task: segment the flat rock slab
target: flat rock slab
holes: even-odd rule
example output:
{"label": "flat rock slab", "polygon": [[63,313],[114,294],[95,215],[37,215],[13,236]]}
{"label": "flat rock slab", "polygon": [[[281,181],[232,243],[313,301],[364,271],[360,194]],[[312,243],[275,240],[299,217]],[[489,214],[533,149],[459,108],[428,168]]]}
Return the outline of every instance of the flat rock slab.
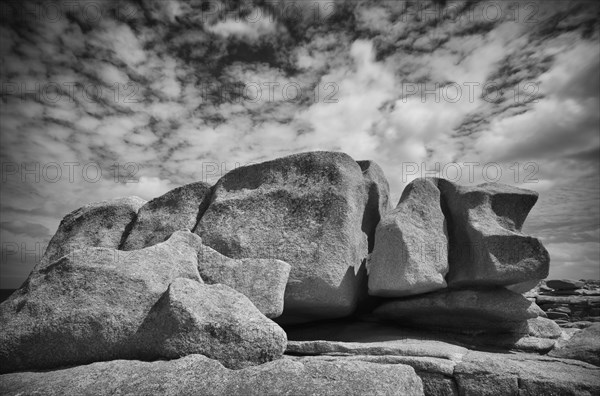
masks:
{"label": "flat rock slab", "polygon": [[317,341],[288,341],[286,353],[290,354],[305,355],[320,355],[338,353],[357,355],[391,355],[421,357],[431,357],[451,360],[452,361],[460,361],[468,349],[440,341],[409,339],[399,340],[375,342],[370,343],[366,342],[350,342],[328,341],[321,340]]}
{"label": "flat rock slab", "polygon": [[595,305],[600,306],[600,296],[558,296],[538,295],[536,298],[536,302],[538,305],[547,304],[572,304],[591,305]]}
{"label": "flat rock slab", "polygon": [[261,365],[239,370],[229,370],[217,362],[200,355],[191,355],[177,360],[149,362],[118,360],[47,372],[29,372],[0,375],[0,393],[7,396],[14,396],[26,394],[39,394],[54,396],[91,394],[100,396],[117,395],[229,395],[341,395],[399,395],[416,396],[423,395],[423,384],[411,367],[400,364],[381,364],[358,361],[297,361],[282,359]]}
{"label": "flat rock slab", "polygon": [[211,188],[209,184],[202,182],[195,182],[172,190],[144,204],[138,211],[135,221],[122,247],[125,250],[141,249],[164,241],[174,232],[180,230],[193,230],[202,214],[208,205],[211,195]]}
{"label": "flat rock slab", "polygon": [[203,280],[208,284],[224,284],[247,296],[257,308],[268,318],[276,318],[282,314],[284,306],[284,294],[291,267],[288,263],[275,259],[233,259],[225,256],[204,244],[198,254],[198,269]]}
{"label": "flat rock slab", "polygon": [[535,303],[528,300],[521,295],[502,288],[488,290],[455,290],[449,289],[418,296],[385,302],[374,311],[374,315],[384,319],[396,321],[401,324],[423,326],[434,329],[504,331],[509,331],[521,326],[521,324],[528,319],[546,315]]}
{"label": "flat rock slab", "polygon": [[286,355],[285,358],[301,361],[313,361],[317,360],[322,361],[360,361],[384,364],[403,364],[411,366],[418,372],[423,372],[448,376],[452,376],[457,362],[452,360],[437,357],[419,356],[393,355],[360,355],[337,353],[321,354],[308,356],[290,355]]}
{"label": "flat rock slab", "polygon": [[600,368],[583,362],[565,359],[557,359],[527,354],[503,354],[472,351],[465,355],[462,362],[456,365],[454,375],[460,395],[595,395],[600,393]]}
{"label": "flat rock slab", "polygon": [[56,232],[52,238],[40,262],[36,268],[41,269],[67,254],[71,253],[76,250],[88,247],[100,247],[118,249],[122,243],[123,236],[126,235],[135,220],[138,211],[147,201],[135,196],[87,204],[70,213],[63,218]]}
{"label": "flat rock slab", "polygon": [[580,331],[574,333],[570,339],[566,340],[561,340],[557,343],[556,348],[549,352],[549,356],[581,360],[595,365],[600,367],[600,323],[594,323]]}
{"label": "flat rock slab", "polygon": [[574,280],[564,279],[562,280],[550,280],[546,281],[546,286],[553,289],[558,290],[571,290],[578,289],[584,286],[585,282]]}
{"label": "flat rock slab", "polygon": [[501,352],[496,353],[467,350],[459,360],[451,361],[446,359],[422,356],[416,357],[402,355],[344,354],[327,352],[313,356],[287,356],[286,358],[303,362],[310,361],[346,362],[367,361],[373,363],[394,364],[394,363],[410,365],[422,379],[424,387],[424,394],[433,396],[462,395],[494,395],[595,395],[600,393],[600,367],[576,360],[554,358],[527,353]]}
{"label": "flat rock slab", "polygon": [[386,297],[394,297],[419,294],[445,288],[447,284],[444,278],[448,271],[448,239],[445,216],[442,211],[441,194],[434,180],[421,178],[413,181],[406,187],[396,208],[385,214],[377,227],[375,237],[375,246],[368,262],[368,286],[370,295]]}
{"label": "flat rock slab", "polygon": [[333,321],[285,327],[289,340],[300,341],[337,341],[353,343],[376,343],[384,341],[390,341],[417,342],[425,344],[430,341],[441,342],[447,345],[456,346],[472,349],[491,349],[505,351],[513,350],[537,353],[546,353],[553,348],[558,338],[562,336],[562,330],[552,321],[545,318],[534,318],[528,320],[515,329],[515,333],[497,334],[467,334],[445,331],[429,331],[421,329],[401,327],[392,323],[349,321]]}

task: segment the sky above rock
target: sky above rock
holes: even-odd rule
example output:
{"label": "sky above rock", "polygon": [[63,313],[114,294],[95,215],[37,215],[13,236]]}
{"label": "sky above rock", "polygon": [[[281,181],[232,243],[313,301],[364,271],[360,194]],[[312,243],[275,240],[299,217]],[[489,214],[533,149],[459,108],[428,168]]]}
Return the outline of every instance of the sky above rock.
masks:
{"label": "sky above rock", "polygon": [[534,1],[438,2],[305,0],[301,1],[98,1],[68,0],[61,2],[5,2],[0,6],[1,98],[0,117],[2,177],[0,234],[2,243],[0,288],[18,288],[42,253],[64,215],[89,202],[131,195],[150,199],[181,185],[200,180],[212,182],[233,168],[298,152],[317,150],[345,151],[357,160],[373,159],[383,167],[389,181],[395,203],[406,184],[415,177],[439,175],[462,184],[498,181],[534,190],[541,194],[523,230],[541,238],[551,255],[550,278],[600,278],[600,220],[599,3],[588,1]]}

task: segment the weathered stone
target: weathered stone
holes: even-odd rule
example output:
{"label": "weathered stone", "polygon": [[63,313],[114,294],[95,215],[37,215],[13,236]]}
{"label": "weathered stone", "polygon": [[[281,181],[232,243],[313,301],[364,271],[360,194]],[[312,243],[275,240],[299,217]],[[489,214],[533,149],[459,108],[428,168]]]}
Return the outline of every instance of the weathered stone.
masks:
{"label": "weathered stone", "polygon": [[545,316],[544,312],[534,303],[526,299],[521,295],[501,288],[490,290],[445,290],[403,299],[399,299],[384,303],[374,311],[375,315],[383,319],[393,320],[406,325],[420,326],[435,329],[450,329],[462,331],[483,330],[490,332],[497,331],[509,331],[519,327],[525,320],[539,316]]}
{"label": "weathered stone", "polygon": [[421,381],[412,368],[401,364],[380,364],[356,361],[352,362],[327,361],[306,359],[302,360],[282,359],[261,365],[238,370],[229,370],[217,362],[201,355],[191,355],[177,360],[149,362],[117,360],[46,372],[29,372],[0,375],[0,393],[7,396],[30,394],[40,394],[51,396],[91,394],[100,396],[117,395],[154,395],[158,394],[170,396],[181,395],[299,395],[402,395],[413,396],[424,395]]}
{"label": "weathered stone", "polygon": [[548,311],[555,312],[560,312],[568,314],[570,314],[572,313],[570,308],[567,306],[557,306],[559,307],[552,308]]}
{"label": "weathered stone", "polygon": [[595,323],[574,334],[569,340],[560,340],[555,347],[549,354],[550,356],[573,359],[584,361],[600,367],[600,323]]}
{"label": "weathered stone", "polygon": [[[330,343],[333,349],[317,348],[305,349],[303,353],[317,356],[289,357],[299,361],[322,361],[346,363],[361,361],[385,364],[406,364],[412,366],[423,381],[425,395],[451,395],[455,394],[466,395],[536,395],[540,394],[573,395],[594,395],[600,391],[600,369],[590,364],[573,360],[552,358],[526,353],[493,353],[469,351],[456,355],[452,361],[441,358],[407,356],[402,352],[398,355],[380,354],[386,349],[364,348],[359,345],[351,349],[347,348],[349,343]],[[435,346],[432,342],[431,348],[422,348],[423,351],[435,351]],[[316,343],[304,343],[305,347]],[[361,354],[354,354],[361,348]]]}
{"label": "weathered stone", "polygon": [[549,311],[547,314],[548,318],[553,319],[563,319],[568,321],[569,319],[569,314],[567,314],[562,312],[558,312]]}
{"label": "weathered stone", "polygon": [[588,321],[579,321],[575,322],[568,322],[561,325],[560,327],[564,329],[583,329],[588,327],[592,325],[594,322]]}
{"label": "weathered stone", "polygon": [[426,372],[421,372],[417,371],[417,374],[421,379],[423,383],[424,396],[459,396],[457,386],[453,378],[444,375],[438,374],[433,374]]}
{"label": "weathered stone", "polygon": [[[531,394],[589,395],[596,394],[600,386],[600,369],[590,364],[573,360],[550,358],[536,354],[508,351],[508,349],[522,349],[546,354],[557,339],[532,337],[527,334],[554,337],[557,329],[546,318],[529,319],[523,334],[498,334],[482,336],[448,334],[444,332],[437,333],[420,330],[410,330],[372,322],[368,323],[324,324],[308,324],[293,327],[288,333],[290,340],[300,336],[313,341],[289,341],[287,353],[307,359],[347,362],[360,360],[373,363],[410,365],[422,379],[426,395]],[[475,352],[459,345],[477,345],[499,352],[493,353]],[[355,340],[355,342],[334,341],[334,339]]]}
{"label": "weathered stone", "polygon": [[[557,338],[563,335],[562,330],[554,322],[544,318],[535,318],[516,323],[515,328],[498,332],[473,331],[463,330],[459,332],[442,329],[438,331],[416,327],[401,327],[397,324],[373,322],[348,322],[342,323],[332,321],[290,326],[286,326],[285,329],[292,344],[298,341],[320,341],[316,344],[290,345],[290,353],[304,353],[301,349],[306,348],[307,354],[317,353],[322,354],[331,349],[336,353],[344,353],[361,354],[360,350],[349,352],[348,350],[338,351],[328,343],[340,341],[348,343],[344,348],[357,343],[359,347],[368,347],[369,353],[396,353],[414,353],[433,356],[437,359],[449,355],[440,355],[429,353],[432,345],[441,351],[448,351],[448,345],[455,349],[458,344],[466,347],[489,348],[504,350],[525,351],[535,353],[546,353],[553,348]],[[401,342],[406,346],[407,350],[389,348]],[[418,350],[420,344],[423,348],[423,352],[406,352]],[[422,369],[407,362],[402,362],[409,364],[417,370]],[[387,344],[381,342],[392,342]]]}
{"label": "weathered stone", "polygon": [[472,351],[465,355],[462,362],[456,365],[454,375],[458,386],[459,394],[464,395],[593,395],[600,393],[600,369],[588,364],[567,360],[554,359],[527,354],[503,354]]}
{"label": "weathered stone", "polygon": [[600,306],[600,296],[552,296],[540,295],[535,299],[539,305],[546,304],[566,304],[570,306],[577,305],[595,305]]}
{"label": "weathered stone", "polygon": [[196,255],[201,242],[198,236],[189,232],[176,232],[166,241],[149,248],[128,252],[105,248],[90,247],[74,251],[42,269],[33,272],[23,286],[0,306],[0,370],[6,372],[18,370],[52,368],[66,365],[85,364],[96,361],[123,358],[134,358],[142,352],[136,350],[136,345],[145,345],[136,340],[138,329],[152,307],[174,279],[180,277],[202,282],[198,272]]}
{"label": "weathered stone", "polygon": [[198,268],[201,276],[206,283],[211,284],[222,283],[240,292],[250,299],[255,306],[267,317],[274,318],[282,314],[284,306],[284,294],[291,266],[283,261],[275,259],[232,259],[221,254],[209,247],[203,245],[198,255]]}
{"label": "weathered stone", "polygon": [[440,193],[434,179],[416,179],[406,187],[396,208],[385,215],[377,227],[375,239],[375,246],[368,263],[368,280],[369,294],[378,296],[391,297],[419,294],[445,288],[447,283],[444,278],[448,271],[448,241],[445,218],[441,208]]}
{"label": "weathered stone", "polygon": [[289,263],[292,267],[285,293],[285,308],[281,320],[302,321],[347,316],[355,310],[360,289],[366,289],[366,279],[359,274],[359,269],[368,254],[367,237],[370,231],[362,229],[364,217],[376,217],[375,207],[368,206],[369,194],[360,166],[346,154],[330,152],[309,152],[290,156],[258,164],[241,167],[226,174],[215,185],[211,203],[201,219],[195,232],[202,237],[205,244],[231,258],[276,258]]}
{"label": "weathered stone", "polygon": [[57,260],[63,256],[79,249],[90,247],[100,247],[118,249],[122,243],[124,237],[135,220],[138,210],[147,202],[139,197],[133,196],[88,204],[66,215],[61,222],[58,229],[52,238],[41,260],[36,269],[41,269]]}
{"label": "weathered stone", "polygon": [[295,358],[302,359],[308,357],[314,357],[324,361],[332,361],[339,360],[342,355],[345,361],[360,361],[383,364],[405,364],[411,366],[418,372],[427,372],[425,373],[447,376],[452,376],[456,362],[445,358],[422,356],[414,356],[382,354],[376,354],[384,350],[374,350],[368,351],[373,354],[366,355],[343,352],[317,352],[317,355],[314,355],[315,351],[311,351],[305,355],[300,354],[286,355],[289,358]]}
{"label": "weathered stone", "polygon": [[529,319],[515,324],[513,329],[497,331],[489,331],[478,334],[471,334],[467,332],[464,334],[459,334],[455,337],[456,341],[469,346],[481,348],[491,348],[499,350],[523,351],[532,353],[543,354],[548,352],[555,346],[556,340],[564,334],[561,329],[554,321],[541,317]]}
{"label": "weathered stone", "polygon": [[169,288],[150,312],[140,329],[138,339],[144,344],[140,349],[145,352],[142,357],[146,360],[161,358],[177,358],[192,354],[201,354],[220,361],[225,367],[238,368],[264,363],[281,357],[285,349],[287,340],[285,332],[275,323],[268,319],[242,294],[223,284],[205,285],[193,280],[180,278],[170,284]]}
{"label": "weathered stone", "polygon": [[458,395],[455,382],[452,378],[455,362],[448,360],[439,358],[396,355],[318,355],[316,356],[290,356],[287,358],[303,362],[306,361],[320,361],[346,363],[351,362],[366,362],[382,364],[398,364],[411,366],[422,380],[423,384],[424,395],[429,396],[447,396]]}
{"label": "weathered stone", "polygon": [[584,286],[584,282],[575,280],[564,279],[562,280],[550,280],[546,281],[546,286],[556,290],[571,290],[578,289]]}
{"label": "weathered stone", "polygon": [[546,338],[555,339],[561,337],[562,331],[558,325],[554,321],[547,318],[541,317],[533,318],[527,320],[516,332],[525,335],[542,338]]}
{"label": "weathered stone", "polygon": [[539,240],[522,234],[521,229],[525,219],[538,197],[536,192],[496,183],[487,183],[472,187],[459,186],[444,179],[438,179],[438,187],[442,193],[444,208],[448,223],[449,245],[449,272],[446,279],[450,287],[502,285],[506,286],[544,278],[548,275],[549,265],[549,255]]}
{"label": "weathered stone", "polygon": [[322,340],[316,341],[288,341],[286,352],[299,355],[319,355],[341,353],[353,355],[389,355],[438,358],[453,361],[459,361],[468,350],[465,348],[440,341],[430,340],[408,339],[373,342],[351,342],[329,341]]}
{"label": "weathered stone", "polygon": [[526,336],[520,338],[513,342],[509,345],[507,345],[507,349],[518,351],[528,352],[533,353],[540,354],[544,354],[548,352],[553,349],[557,341],[556,339],[545,338]]}
{"label": "weathered stone", "polygon": [[148,202],[141,207],[132,228],[123,245],[123,250],[130,250],[139,249],[157,244],[165,240],[174,232],[180,230],[193,230],[210,201],[211,193],[210,185],[203,182],[195,182],[172,190],[163,195]]}

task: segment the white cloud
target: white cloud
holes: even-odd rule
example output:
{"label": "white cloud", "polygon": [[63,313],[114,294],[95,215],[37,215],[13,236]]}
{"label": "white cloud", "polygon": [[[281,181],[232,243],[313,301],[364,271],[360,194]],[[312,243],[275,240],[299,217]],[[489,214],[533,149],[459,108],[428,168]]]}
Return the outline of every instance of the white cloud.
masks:
{"label": "white cloud", "polygon": [[146,54],[141,43],[128,25],[116,22],[114,20],[103,18],[101,22],[103,29],[99,32],[92,35],[89,41],[103,48],[108,48],[113,50],[118,58],[124,62],[130,67],[134,67],[146,59]]}
{"label": "white cloud", "polygon": [[[108,16],[85,32],[66,18],[57,26],[38,25],[17,35],[11,27],[0,27],[1,74],[15,82],[98,83],[97,79],[108,85],[134,78],[150,83],[138,86],[137,102],[126,103],[109,89],[103,90],[102,100],[86,100],[79,93],[73,102],[65,100],[52,105],[4,95],[0,113],[3,161],[74,162],[80,163],[75,181],[27,183],[12,179],[2,185],[2,204],[10,221],[19,219],[55,230],[62,215],[91,201],[129,195],[153,198],[174,187],[197,180],[216,181],[223,173],[248,162],[265,160],[296,152],[318,149],[345,151],[357,159],[374,159],[387,173],[395,202],[409,178],[402,174],[402,165],[412,161],[419,166],[456,161],[498,162],[504,172],[502,181],[514,184],[510,167],[513,161],[536,161],[538,183],[516,183],[543,193],[525,226],[550,244],[554,267],[589,273],[594,245],[583,245],[583,253],[575,251],[580,242],[597,242],[598,193],[597,162],[590,161],[589,152],[600,144],[599,130],[597,71],[600,57],[597,28],[588,39],[582,39],[581,31],[557,31],[544,24],[557,14],[550,6],[541,6],[538,24],[515,23],[507,20],[488,25],[481,12],[485,4],[475,4],[474,20],[432,22],[399,12],[407,4],[360,2],[351,11],[358,20],[358,29],[349,29],[341,13],[353,3],[335,3],[336,20],[314,20],[314,4],[305,3],[296,43],[281,22],[272,20],[266,11],[254,23],[247,18],[201,21],[206,15],[191,14],[191,3],[173,1],[148,4],[147,11],[134,13],[131,26]],[[467,94],[466,82],[483,83],[494,75],[510,84],[520,81],[540,81],[543,98],[527,107],[506,109],[511,103],[493,104]],[[272,100],[263,86],[263,98],[255,103],[214,103],[204,100],[198,84],[204,81],[278,83]],[[459,101],[435,100],[431,94],[421,99],[422,89],[403,100],[406,84],[428,83],[427,88],[452,80],[463,88]],[[294,81],[304,88],[319,83],[318,101],[297,103],[285,102],[281,88]],[[140,165],[135,175],[139,183],[114,183],[113,166],[130,161]],[[257,43],[272,43],[273,56],[265,63],[245,61],[244,46],[253,51]],[[100,162],[105,177],[93,183],[81,176],[81,166],[93,161]],[[560,22],[565,30],[589,24],[589,14],[581,12]],[[329,14],[331,1],[319,0],[321,16]],[[472,132],[461,123],[469,119],[482,118]],[[231,40],[242,48],[222,56]],[[283,38],[293,45],[283,48],[274,38]],[[325,103],[326,96],[334,91],[337,102]],[[185,30],[176,25],[179,20],[187,21]],[[451,88],[440,88],[437,93],[452,93]],[[279,63],[279,59],[295,61],[294,65]],[[237,61],[221,65],[229,56]],[[476,181],[482,181],[480,165]],[[144,23],[149,14],[153,24]]]}
{"label": "white cloud", "polygon": [[207,30],[222,37],[227,37],[234,36],[240,38],[245,38],[254,41],[262,36],[272,34],[277,31],[277,26],[274,18],[270,17],[263,9],[257,18],[244,18],[240,17],[234,18],[228,18],[206,27]]}

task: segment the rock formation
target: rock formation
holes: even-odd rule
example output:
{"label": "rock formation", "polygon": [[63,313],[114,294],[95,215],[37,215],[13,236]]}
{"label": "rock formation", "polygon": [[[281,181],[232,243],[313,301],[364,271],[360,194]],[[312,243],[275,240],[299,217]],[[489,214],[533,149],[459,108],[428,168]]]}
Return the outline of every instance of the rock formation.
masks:
{"label": "rock formation", "polygon": [[585,328],[596,322],[600,322],[600,280],[577,281],[573,280],[550,280],[546,282],[542,281],[539,285],[525,294],[527,296],[534,301],[546,312],[547,316],[564,328]]}
{"label": "rock formation", "polygon": [[276,318],[282,314],[284,306],[284,294],[291,266],[283,261],[275,259],[232,259],[221,254],[204,244],[198,254],[198,269],[203,280],[209,284],[224,284],[240,292],[249,298],[256,307],[266,316],[270,318]]}
{"label": "rock formation", "polygon": [[179,278],[170,284],[168,289],[152,309],[139,329],[139,340],[144,344],[142,357],[148,359],[167,358],[171,359],[193,354],[201,354],[219,361],[225,366],[231,368],[239,368],[262,363],[281,357],[286,347],[286,334],[279,326],[262,315],[247,297],[225,285],[207,285],[188,279]]}
{"label": "rock formation", "polygon": [[178,188],[148,202],[132,197],[87,205],[65,217],[41,260],[22,287],[0,305],[0,394],[30,394],[356,394],[450,395],[485,394],[600,394],[599,340],[597,290],[582,282],[565,280],[533,286],[548,274],[549,255],[538,239],[522,234],[523,221],[538,198],[535,192],[495,183],[466,187],[438,178],[416,179],[407,186],[396,208],[390,208],[388,183],[380,167],[372,161],[356,161],[342,153],[312,151],[239,168],[223,176],[213,187],[199,181]]}
{"label": "rock formation", "polygon": [[535,303],[528,300],[521,295],[502,288],[492,290],[445,290],[404,299],[398,299],[384,303],[374,311],[375,315],[409,325],[444,330],[448,329],[473,331],[484,330],[491,332],[509,331],[522,325],[524,321],[546,315]]}
{"label": "rock formation", "polygon": [[23,286],[0,306],[0,319],[2,326],[0,337],[0,358],[4,363],[0,368],[4,372],[20,369],[37,369],[89,363],[96,361],[135,357],[135,339],[137,330],[152,307],[165,291],[170,283],[177,278],[188,278],[201,283],[195,257],[201,239],[189,232],[176,232],[167,241],[150,248],[129,252],[106,248],[87,248],[76,250],[32,274]]}
{"label": "rock formation", "polygon": [[555,348],[549,353],[550,356],[557,357],[581,360],[595,365],[600,367],[600,323],[594,323],[588,327],[572,335],[570,339],[559,341]]}
{"label": "rock formation", "polygon": [[[238,168],[223,176],[215,185],[211,202],[201,219],[195,232],[202,237],[205,244],[231,258],[276,258],[289,263],[292,267],[285,293],[285,316],[292,321],[301,321],[348,316],[355,310],[360,289],[365,287],[366,280],[359,276],[359,268],[368,255],[368,237],[372,230],[363,230],[363,219],[379,216],[379,208],[386,204],[375,204],[370,201],[387,198],[387,189],[384,183],[378,183],[371,177],[363,177],[363,171],[357,162],[344,153],[315,152],[294,155],[259,164]],[[371,193],[372,189],[379,190],[377,194]]]}
{"label": "rock formation", "polygon": [[37,393],[49,396],[77,395],[81,394],[106,395],[124,394],[144,396],[158,394],[181,395],[242,395],[246,396],[281,395],[386,395],[399,394],[409,396],[418,396],[423,394],[422,382],[412,368],[401,364],[381,364],[365,362],[352,362],[302,361],[283,359],[261,365],[240,370],[229,370],[217,362],[201,355],[190,355],[177,360],[148,362],[118,360],[91,364],[62,370],[38,373],[31,372],[8,374],[0,377],[0,393],[7,396]]}
{"label": "rock formation", "polygon": [[74,251],[30,276],[25,285],[0,306],[0,359],[4,362],[0,368],[4,372],[26,369],[42,369],[114,359],[151,358],[173,358],[201,351],[229,366],[235,367],[260,363],[279,357],[285,348],[285,333],[275,324],[261,314],[245,296],[222,285],[204,286],[197,268],[197,255],[201,245],[200,237],[188,231],[177,231],[166,241],[148,248],[128,252],[105,248],[86,248]]}
{"label": "rock formation", "polygon": [[428,179],[417,179],[406,187],[396,208],[385,215],[377,227],[375,237],[375,247],[368,263],[368,278],[369,294],[379,296],[390,297],[424,293],[447,287],[444,277],[448,271],[448,239],[445,219],[442,209],[440,192],[435,183]]}
{"label": "rock formation", "polygon": [[538,194],[532,191],[495,183],[487,183],[473,187],[460,186],[443,179],[437,179],[446,209],[450,241],[449,256],[449,270],[447,281],[450,287],[499,285],[506,286],[532,280],[540,280],[548,276],[549,264],[549,255],[538,239],[523,235],[520,231],[527,215],[537,200]]}

